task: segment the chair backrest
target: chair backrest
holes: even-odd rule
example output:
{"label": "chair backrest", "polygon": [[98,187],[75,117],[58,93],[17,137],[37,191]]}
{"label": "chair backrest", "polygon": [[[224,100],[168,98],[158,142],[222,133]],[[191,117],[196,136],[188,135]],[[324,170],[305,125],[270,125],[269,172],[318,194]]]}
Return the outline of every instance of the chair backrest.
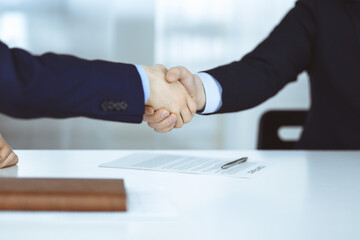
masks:
{"label": "chair backrest", "polygon": [[279,133],[279,129],[282,127],[300,127],[304,125],[306,118],[307,114],[307,110],[273,110],[264,113],[261,118],[259,126],[258,139],[258,149],[292,149],[296,143],[296,141],[285,141],[280,138]]}

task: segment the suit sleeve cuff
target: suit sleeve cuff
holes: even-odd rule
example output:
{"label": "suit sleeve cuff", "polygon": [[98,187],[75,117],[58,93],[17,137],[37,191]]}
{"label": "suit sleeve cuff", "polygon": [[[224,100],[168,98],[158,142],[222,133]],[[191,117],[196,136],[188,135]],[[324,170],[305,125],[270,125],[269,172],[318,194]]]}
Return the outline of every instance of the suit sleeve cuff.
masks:
{"label": "suit sleeve cuff", "polygon": [[206,101],[205,108],[202,114],[206,114],[213,113],[217,111],[221,108],[222,104],[222,88],[218,81],[213,77],[209,74],[204,72],[201,72],[196,74],[202,81],[203,84],[206,97]]}
{"label": "suit sleeve cuff", "polygon": [[138,65],[136,64],[135,66],[140,76],[142,83],[144,93],[144,97],[145,103],[146,103],[149,97],[150,93],[150,89],[149,80],[146,72],[144,68],[140,65]]}

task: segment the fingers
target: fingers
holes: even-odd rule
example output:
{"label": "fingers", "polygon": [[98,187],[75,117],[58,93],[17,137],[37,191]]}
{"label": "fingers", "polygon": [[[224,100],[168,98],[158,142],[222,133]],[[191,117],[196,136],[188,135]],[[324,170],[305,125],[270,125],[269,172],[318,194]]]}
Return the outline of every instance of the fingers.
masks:
{"label": "fingers", "polygon": [[162,129],[154,129],[156,132],[161,133],[166,133],[172,130],[173,130],[174,126],[175,128],[175,123],[166,128]]}
{"label": "fingers", "polygon": [[183,108],[181,111],[181,116],[184,123],[189,123],[192,119],[196,112],[197,108],[195,101],[189,96],[187,99],[187,107]]}
{"label": "fingers", "polygon": [[1,147],[0,152],[0,164],[6,160],[10,154],[11,154],[12,150],[9,145],[6,144],[5,146]]}
{"label": "fingers", "polygon": [[18,158],[11,148],[2,137],[0,134],[0,168],[8,167],[9,166],[14,165],[18,162]]}
{"label": "fingers", "polygon": [[148,126],[152,128],[157,132],[164,133],[170,131],[175,127],[177,120],[177,118],[175,114],[171,114],[169,117],[169,112],[166,108],[162,108],[154,112],[153,108],[149,106],[145,106],[145,113],[143,116],[143,120],[147,122],[148,122]]}
{"label": "fingers", "polygon": [[[161,122],[164,118],[168,117],[170,113],[167,109],[163,108],[160,109],[154,112],[154,110],[150,107],[146,107],[148,108],[145,108],[145,114],[143,116],[143,121],[150,123],[157,123]],[[146,109],[148,109],[148,114],[146,111],[147,111]]]}
{"label": "fingers", "polygon": [[197,106],[194,100],[190,97],[188,97],[187,100],[187,105],[192,115],[194,115],[195,114],[197,110]]}
{"label": "fingers", "polygon": [[166,118],[162,121],[157,123],[149,123],[147,124],[157,132],[164,133],[170,131],[175,127],[177,119],[175,114],[171,114],[170,116]]}
{"label": "fingers", "polygon": [[177,118],[175,114],[172,114],[168,117],[164,118],[159,121],[153,122],[148,122],[148,126],[155,129],[155,130],[159,130],[167,128],[174,124],[176,124],[177,120]]}
{"label": "fingers", "polygon": [[168,70],[166,74],[166,80],[169,82],[175,82],[181,80],[188,79],[186,78],[192,77],[192,75],[190,71],[186,68],[182,66],[176,66],[178,67],[173,67]]}
{"label": "fingers", "polygon": [[145,115],[153,115],[155,111],[154,110],[151,106],[145,106]]}
{"label": "fingers", "polygon": [[4,147],[8,146],[8,145],[4,139],[3,138],[1,134],[0,135],[0,149],[4,148]]}
{"label": "fingers", "polygon": [[157,132],[165,133],[170,131],[174,128],[179,128],[183,127],[184,123],[189,123],[192,119],[196,111],[196,105],[192,98],[188,96],[187,101],[187,107],[183,108],[180,112],[181,121],[179,121],[175,114],[170,114],[168,110],[164,108],[162,108],[156,111],[150,106],[145,106],[145,113],[143,116],[143,121],[148,122],[148,126],[152,128]]}
{"label": "fingers", "polygon": [[182,128],[184,124],[181,114],[176,114],[176,119],[177,117],[175,128]]}
{"label": "fingers", "polygon": [[190,112],[188,108],[184,108],[186,109],[181,110],[181,116],[184,124],[185,123],[189,123],[191,121],[193,116],[191,112]]}
{"label": "fingers", "polygon": [[13,166],[11,165],[16,165],[18,162],[18,157],[12,150],[9,155],[0,163],[0,169],[6,167]]}
{"label": "fingers", "polygon": [[1,135],[0,136],[0,165],[4,160],[5,162],[5,160],[12,151],[11,147],[8,145]]}
{"label": "fingers", "polygon": [[6,161],[8,162],[7,166],[12,166],[17,164],[19,160],[18,156],[12,151],[8,158],[10,159]]}
{"label": "fingers", "polygon": [[181,76],[181,71],[180,67],[173,67],[169,69],[166,75],[166,80],[171,83],[171,82],[175,82],[179,80]]}
{"label": "fingers", "polygon": [[160,64],[155,64],[153,67],[160,70],[165,73],[167,70],[167,69],[164,65]]}
{"label": "fingers", "polygon": [[[188,97],[187,100],[187,107],[183,108],[180,113],[184,124],[187,123],[189,123],[192,119],[194,115],[196,112],[196,105],[194,101],[193,101],[191,97]],[[177,125],[175,128],[179,128]]]}
{"label": "fingers", "polygon": [[190,71],[184,67],[180,66],[176,67],[174,67],[168,70],[165,77],[168,82],[172,83],[178,81],[180,81],[186,89],[191,97],[195,97],[196,93],[196,83],[194,77]]}
{"label": "fingers", "polygon": [[162,108],[154,112],[154,111],[151,107],[147,106],[145,108],[145,113],[143,116],[143,121],[148,122],[148,126],[152,128],[157,132],[161,132],[162,133],[170,131],[176,126],[176,128],[180,128],[184,126],[184,122],[183,118],[187,122],[191,121],[192,116],[189,110],[185,110],[180,114],[174,114],[174,113],[169,116],[169,114],[170,114],[168,110],[164,108]]}

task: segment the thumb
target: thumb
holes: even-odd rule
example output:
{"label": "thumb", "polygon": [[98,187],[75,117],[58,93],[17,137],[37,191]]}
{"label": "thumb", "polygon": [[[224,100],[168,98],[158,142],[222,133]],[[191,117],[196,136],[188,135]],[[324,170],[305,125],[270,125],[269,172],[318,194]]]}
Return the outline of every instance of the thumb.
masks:
{"label": "thumb", "polygon": [[153,108],[150,106],[146,105],[145,108],[145,115],[154,115],[154,111],[155,112]]}
{"label": "thumb", "polygon": [[178,67],[174,67],[168,70],[166,74],[166,80],[170,83],[172,83],[178,81],[186,88],[188,92],[191,97],[194,97],[196,93],[196,87],[195,80],[192,73],[187,69],[185,67],[179,66]]}

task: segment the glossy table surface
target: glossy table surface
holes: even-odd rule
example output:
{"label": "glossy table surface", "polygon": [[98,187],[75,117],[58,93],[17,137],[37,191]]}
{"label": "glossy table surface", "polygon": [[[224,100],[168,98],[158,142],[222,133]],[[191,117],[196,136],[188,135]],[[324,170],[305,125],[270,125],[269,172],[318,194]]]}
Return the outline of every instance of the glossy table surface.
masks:
{"label": "glossy table surface", "polygon": [[129,211],[125,213],[82,213],[60,212],[0,212],[0,239],[158,239],[277,239],[360,239],[359,223],[360,219],[360,151],[339,152],[335,151],[189,151],[156,151],[160,152],[215,157],[235,157],[246,156],[257,161],[262,161],[267,166],[262,172],[250,179],[134,170],[103,168],[98,167],[102,163],[111,161],[136,151],[100,150],[78,151],[18,150],[20,161],[17,166],[0,170],[0,177],[56,177],[97,178],[124,178],[129,197]]}

